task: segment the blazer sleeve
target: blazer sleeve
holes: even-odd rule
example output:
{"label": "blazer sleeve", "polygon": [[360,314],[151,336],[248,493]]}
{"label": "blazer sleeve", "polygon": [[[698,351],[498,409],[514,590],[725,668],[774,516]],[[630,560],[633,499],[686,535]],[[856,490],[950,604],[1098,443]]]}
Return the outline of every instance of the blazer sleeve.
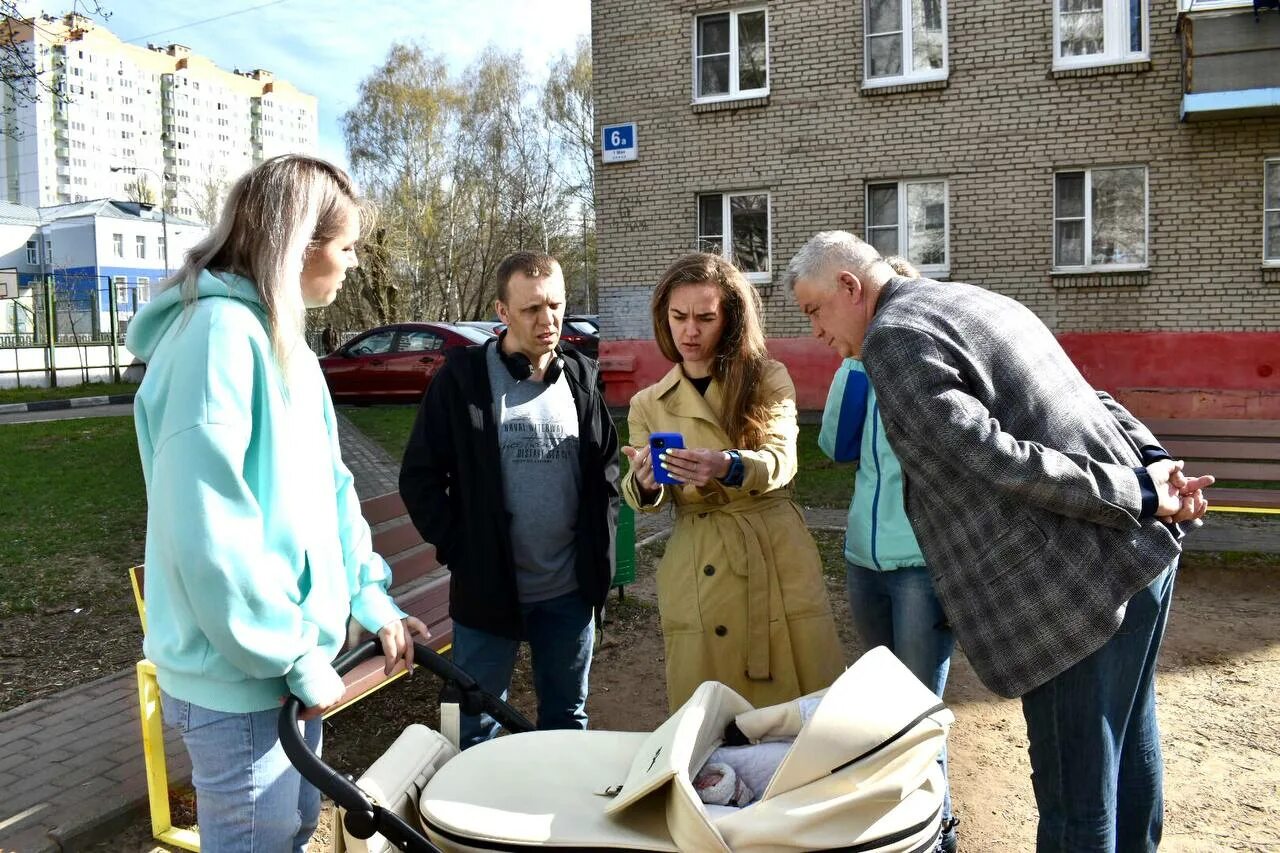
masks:
{"label": "blazer sleeve", "polygon": [[1103,391],[1097,391],[1097,396],[1107,410],[1114,417],[1141,455],[1144,466],[1161,459],[1171,458],[1169,454],[1150,430],[1109,394]]}
{"label": "blazer sleeve", "polygon": [[421,403],[404,453],[399,479],[399,492],[411,519],[424,540],[434,545],[440,562],[447,565],[452,550],[453,512],[449,494],[449,484],[456,475],[450,406],[462,404],[448,392],[453,382],[448,362],[445,369],[430,383]]}
{"label": "blazer sleeve", "polygon": [[848,357],[839,367],[833,377],[824,409],[818,445],[825,455],[837,462],[855,462],[859,460],[869,394],[869,382],[860,361]]}
{"label": "blazer sleeve", "polygon": [[[884,420],[919,444],[943,452],[958,477],[968,478],[1050,512],[1122,530],[1138,527],[1143,507],[1140,483],[1133,467],[1102,462],[1077,453],[1065,453],[1038,443],[1022,440],[1002,430],[999,421],[968,389],[961,373],[928,333],[898,326],[880,326],[867,337],[862,354],[879,399]],[[938,489],[946,485],[934,483],[927,487]]]}

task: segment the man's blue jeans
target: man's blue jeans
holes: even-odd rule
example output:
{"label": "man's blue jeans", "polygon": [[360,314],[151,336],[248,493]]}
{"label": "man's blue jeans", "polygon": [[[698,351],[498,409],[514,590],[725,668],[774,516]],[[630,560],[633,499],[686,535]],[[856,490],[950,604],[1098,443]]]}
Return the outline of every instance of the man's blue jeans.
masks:
{"label": "man's blue jeans", "polygon": [[1161,838],[1163,821],[1162,760],[1155,706],[1154,678],[1157,658],[1167,621],[1176,570],[1176,562],[1129,600],[1120,629],[1102,648],[1022,698],[1027,727],[1033,786],[1039,811],[1037,850],[1041,853],[1060,851],[1105,851],[1109,853],[1138,853],[1156,850]]}
{"label": "man's blue jeans", "polygon": [[[521,605],[524,619],[525,635],[530,647],[534,685],[537,698],[537,729],[587,729],[585,706],[588,692],[588,673],[594,646],[593,610],[576,591],[550,600]],[[469,674],[488,692],[506,699],[520,641],[472,628],[454,622],[453,663]],[[464,715],[461,719],[461,745],[464,749],[496,736],[499,725],[490,715]]]}
{"label": "man's blue jeans", "polygon": [[[192,782],[196,790],[197,819],[202,849],[222,853],[303,853],[317,824],[321,806],[321,794],[293,768],[278,739],[278,708],[251,713],[231,713],[211,710],[161,693],[163,722],[180,732],[192,762]],[[322,720],[314,719],[301,723],[304,739],[317,754],[321,752]]]}
{"label": "man's blue jeans", "polygon": [[[906,567],[890,570],[878,571],[847,561],[846,583],[851,615],[855,629],[869,648],[882,645],[888,647],[915,676],[942,699],[955,641],[926,567]],[[953,815],[949,785],[943,803],[943,819],[948,820]],[[945,745],[938,759],[945,779],[947,770]]]}

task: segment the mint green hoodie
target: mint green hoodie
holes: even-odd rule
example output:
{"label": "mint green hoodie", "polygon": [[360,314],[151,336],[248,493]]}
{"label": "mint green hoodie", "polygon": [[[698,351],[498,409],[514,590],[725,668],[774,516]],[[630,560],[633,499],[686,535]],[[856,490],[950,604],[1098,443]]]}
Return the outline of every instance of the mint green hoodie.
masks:
{"label": "mint green hoodie", "polygon": [[274,708],[289,691],[311,706],[341,685],[330,663],[343,643],[349,613],[371,632],[403,615],[386,593],[392,573],[383,558],[372,552],[370,531],[362,517],[351,474],[341,461],[334,410],[318,364],[309,351],[301,351],[288,389],[273,357],[265,316],[253,283],[236,275],[203,272],[198,279],[200,300],[185,312],[178,286],[164,290],[131,320],[127,347],[148,365],[135,401],[135,424],[148,497],[145,592],[147,607],[146,655],[156,664],[159,686],[172,696],[218,711],[244,713]]}
{"label": "mint green hoodie", "polygon": [[901,466],[885,435],[876,396],[861,362],[847,357],[833,378],[823,416],[819,445],[826,455],[838,462],[859,461],[854,490],[847,521],[845,556],[848,561],[867,568],[881,570],[925,566],[925,560],[906,514]]}

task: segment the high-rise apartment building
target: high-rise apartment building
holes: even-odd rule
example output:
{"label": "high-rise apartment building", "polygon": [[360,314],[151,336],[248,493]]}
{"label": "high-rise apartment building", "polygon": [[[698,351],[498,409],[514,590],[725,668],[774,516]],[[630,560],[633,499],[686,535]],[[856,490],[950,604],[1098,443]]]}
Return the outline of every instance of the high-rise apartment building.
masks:
{"label": "high-rise apartment building", "polygon": [[137,46],[123,42],[109,30],[82,16],[70,15],[60,19],[46,16],[5,22],[34,68],[41,69],[41,85],[31,84],[32,99],[16,99],[6,90],[3,120],[5,134],[0,143],[0,168],[4,176],[3,200],[38,207],[103,198],[159,201],[162,175],[170,213],[200,219],[216,208],[216,200],[237,175],[264,159],[286,152],[314,152],[317,147],[317,100],[264,70],[226,71],[180,44]]}

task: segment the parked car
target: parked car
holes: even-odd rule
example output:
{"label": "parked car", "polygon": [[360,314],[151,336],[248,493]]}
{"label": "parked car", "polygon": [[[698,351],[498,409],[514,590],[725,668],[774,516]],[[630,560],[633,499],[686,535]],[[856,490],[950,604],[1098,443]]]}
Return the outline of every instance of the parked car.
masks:
{"label": "parked car", "polygon": [[414,322],[377,327],[355,337],[319,361],[333,398],[337,401],[415,401],[420,399],[434,376],[443,367],[445,350],[455,347],[476,345],[492,338],[493,334],[473,327],[442,323],[418,323]]}
{"label": "parked car", "polygon": [[599,343],[599,328],[596,315],[573,314],[565,316],[562,327],[561,341],[563,346],[576,349],[594,359],[598,359]]}
{"label": "parked car", "polygon": [[505,324],[495,318],[491,320],[483,320],[459,321],[453,325],[463,326],[480,329],[489,332],[494,335],[499,334],[505,328]]}

